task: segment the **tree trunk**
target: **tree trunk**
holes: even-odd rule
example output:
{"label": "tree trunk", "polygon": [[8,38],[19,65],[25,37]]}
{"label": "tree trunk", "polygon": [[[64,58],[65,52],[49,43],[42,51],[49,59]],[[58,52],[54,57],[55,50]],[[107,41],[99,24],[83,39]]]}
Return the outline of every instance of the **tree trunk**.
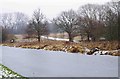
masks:
{"label": "tree trunk", "polygon": [[73,42],[73,37],[71,33],[68,33],[70,43],[71,42]]}
{"label": "tree trunk", "polygon": [[40,38],[41,39],[39,34],[37,40],[38,38],[38,42],[40,42]]}
{"label": "tree trunk", "polygon": [[94,37],[93,36],[92,41],[96,41],[96,38]]}
{"label": "tree trunk", "polygon": [[91,34],[87,33],[87,40],[90,41],[90,35]]}
{"label": "tree trunk", "polygon": [[96,37],[92,35],[92,41],[96,41]]}

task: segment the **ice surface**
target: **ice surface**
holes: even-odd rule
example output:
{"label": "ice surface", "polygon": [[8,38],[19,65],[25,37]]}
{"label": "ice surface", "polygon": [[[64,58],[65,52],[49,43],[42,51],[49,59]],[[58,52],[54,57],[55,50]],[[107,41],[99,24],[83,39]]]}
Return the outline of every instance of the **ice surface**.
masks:
{"label": "ice surface", "polygon": [[0,51],[2,50],[1,54],[2,52],[2,64],[6,66],[19,74],[20,74],[26,77],[117,77],[118,75],[118,57],[110,56],[90,55],[83,55],[76,53],[77,54],[68,53],[57,51],[48,51],[44,50],[28,49],[19,48],[3,46],[0,46]]}

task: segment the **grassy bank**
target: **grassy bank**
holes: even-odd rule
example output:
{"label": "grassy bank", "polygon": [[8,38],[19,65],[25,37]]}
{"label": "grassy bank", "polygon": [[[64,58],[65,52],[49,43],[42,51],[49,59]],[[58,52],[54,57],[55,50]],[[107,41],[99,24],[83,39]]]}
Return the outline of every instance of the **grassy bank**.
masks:
{"label": "grassy bank", "polygon": [[[37,42],[21,42],[9,43],[5,42],[7,43],[1,43],[5,46],[19,47],[23,48],[38,49],[50,50],[55,51],[61,51],[73,53],[85,53],[86,51],[85,52],[85,47],[91,50],[92,49],[97,47],[98,48],[103,51],[107,51],[116,50],[120,49],[120,47],[118,41],[112,41],[108,42],[110,41],[105,41],[91,42],[81,42],[77,43],[71,42],[62,41],[48,40],[43,40],[40,42],[35,41]],[[119,54],[117,53],[118,54],[114,53],[115,56]],[[113,55],[112,52],[111,55]]]}
{"label": "grassy bank", "polygon": [[15,78],[22,79],[28,79],[18,74],[7,67],[1,64],[0,65],[0,69],[1,73],[0,74],[0,78],[5,79],[17,79]]}

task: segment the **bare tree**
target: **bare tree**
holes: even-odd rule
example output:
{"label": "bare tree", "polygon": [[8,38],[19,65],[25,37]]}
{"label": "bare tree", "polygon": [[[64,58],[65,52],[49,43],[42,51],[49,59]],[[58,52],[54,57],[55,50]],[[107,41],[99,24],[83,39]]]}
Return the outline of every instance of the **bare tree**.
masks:
{"label": "bare tree", "polygon": [[23,33],[27,24],[28,20],[28,18],[25,14],[18,12],[14,12],[16,13],[7,13],[1,14],[0,23],[0,25],[7,29],[9,32],[10,33],[14,34],[15,33]]}
{"label": "bare tree", "polygon": [[101,36],[101,32],[104,30],[101,28],[104,28],[104,12],[103,8],[104,8],[102,5],[88,4],[86,5],[85,5],[79,8],[78,12],[79,18],[79,26],[82,28],[80,28],[84,34],[86,34],[88,42],[89,40],[90,42],[90,38],[95,41],[96,39],[97,38]]}
{"label": "bare tree", "polygon": [[0,20],[0,35],[1,33],[0,41],[2,42],[4,42],[8,39],[9,29],[13,28],[12,27],[12,16],[11,18],[12,14],[6,13],[3,14],[1,14],[0,17],[1,17]]}
{"label": "bare tree", "polygon": [[114,2],[110,2],[107,4],[105,5],[109,7],[108,8],[106,11],[106,21],[105,19],[107,29],[106,30],[106,38],[109,40],[116,40],[120,39],[119,34],[120,26],[119,25],[119,21],[118,23],[119,19],[119,10],[120,12],[119,3],[120,5],[119,1],[117,2],[118,1]]}
{"label": "bare tree", "polygon": [[35,34],[36,36],[37,34],[37,38],[40,43],[41,35],[43,35],[47,34],[47,21],[45,17],[42,13],[40,9],[38,9],[34,11],[32,19],[30,22],[28,26],[30,26],[26,29],[30,30],[27,32],[31,32]]}
{"label": "bare tree", "polygon": [[13,30],[12,30],[14,34],[21,34],[25,33],[25,30],[29,19],[28,19],[27,15],[26,15],[23,13],[19,12],[15,12],[13,16]]}
{"label": "bare tree", "polygon": [[78,20],[77,17],[77,13],[76,15],[75,11],[71,10],[67,11],[62,12],[60,16],[59,16],[55,19],[53,19],[53,21],[59,28],[65,32],[67,32],[69,37],[69,41],[71,41],[72,43],[73,39],[73,38],[77,32],[77,26],[78,28],[77,24]]}
{"label": "bare tree", "polygon": [[0,23],[1,26],[5,28],[12,28],[12,13],[3,13],[5,14],[1,14]]}
{"label": "bare tree", "polygon": [[13,39],[14,38],[14,34],[17,33],[17,34],[20,33],[20,34],[24,32],[26,24],[27,24],[28,19],[26,15],[22,13],[18,12],[14,13],[6,13],[0,14],[0,18],[1,16],[0,21],[0,25],[1,33],[2,37],[1,37],[3,42],[7,40]]}

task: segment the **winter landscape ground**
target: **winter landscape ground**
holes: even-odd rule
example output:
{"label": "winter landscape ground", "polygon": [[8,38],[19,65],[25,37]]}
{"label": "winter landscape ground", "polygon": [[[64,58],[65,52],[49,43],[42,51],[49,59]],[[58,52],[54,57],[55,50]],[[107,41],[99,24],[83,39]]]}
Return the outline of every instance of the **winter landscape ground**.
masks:
{"label": "winter landscape ground", "polygon": [[120,68],[119,70],[120,61],[119,63],[120,51],[120,7],[120,1],[118,0],[61,0],[0,0],[0,58],[0,78],[8,79],[17,78],[19,77],[21,79],[30,77],[34,79],[44,77],[71,77],[71,79],[74,77],[93,77],[102,79],[102,77],[110,77],[105,79],[107,79],[119,76]]}
{"label": "winter landscape ground", "polygon": [[[119,52],[120,50],[117,50],[118,42],[116,41],[111,42],[111,43],[103,41],[99,42],[87,42],[89,43],[83,42],[68,42],[68,39],[59,38],[49,37],[42,36],[43,39],[42,40],[40,43],[35,41],[29,42],[29,40],[24,40],[27,42],[17,42],[13,43],[5,42],[7,43],[2,43],[0,47],[0,51],[1,51],[0,55],[1,61],[0,59],[1,64],[9,68],[16,73],[14,76],[14,74],[10,75],[8,74],[10,73],[5,74],[4,72],[9,72],[9,71],[2,69],[4,70],[1,74],[6,77],[12,77],[17,76],[16,74],[20,74],[21,75],[25,77],[118,77],[118,60]],[[94,49],[96,49],[96,46],[98,50],[93,52]],[[17,77],[22,77],[20,76],[18,75],[19,76]]]}

